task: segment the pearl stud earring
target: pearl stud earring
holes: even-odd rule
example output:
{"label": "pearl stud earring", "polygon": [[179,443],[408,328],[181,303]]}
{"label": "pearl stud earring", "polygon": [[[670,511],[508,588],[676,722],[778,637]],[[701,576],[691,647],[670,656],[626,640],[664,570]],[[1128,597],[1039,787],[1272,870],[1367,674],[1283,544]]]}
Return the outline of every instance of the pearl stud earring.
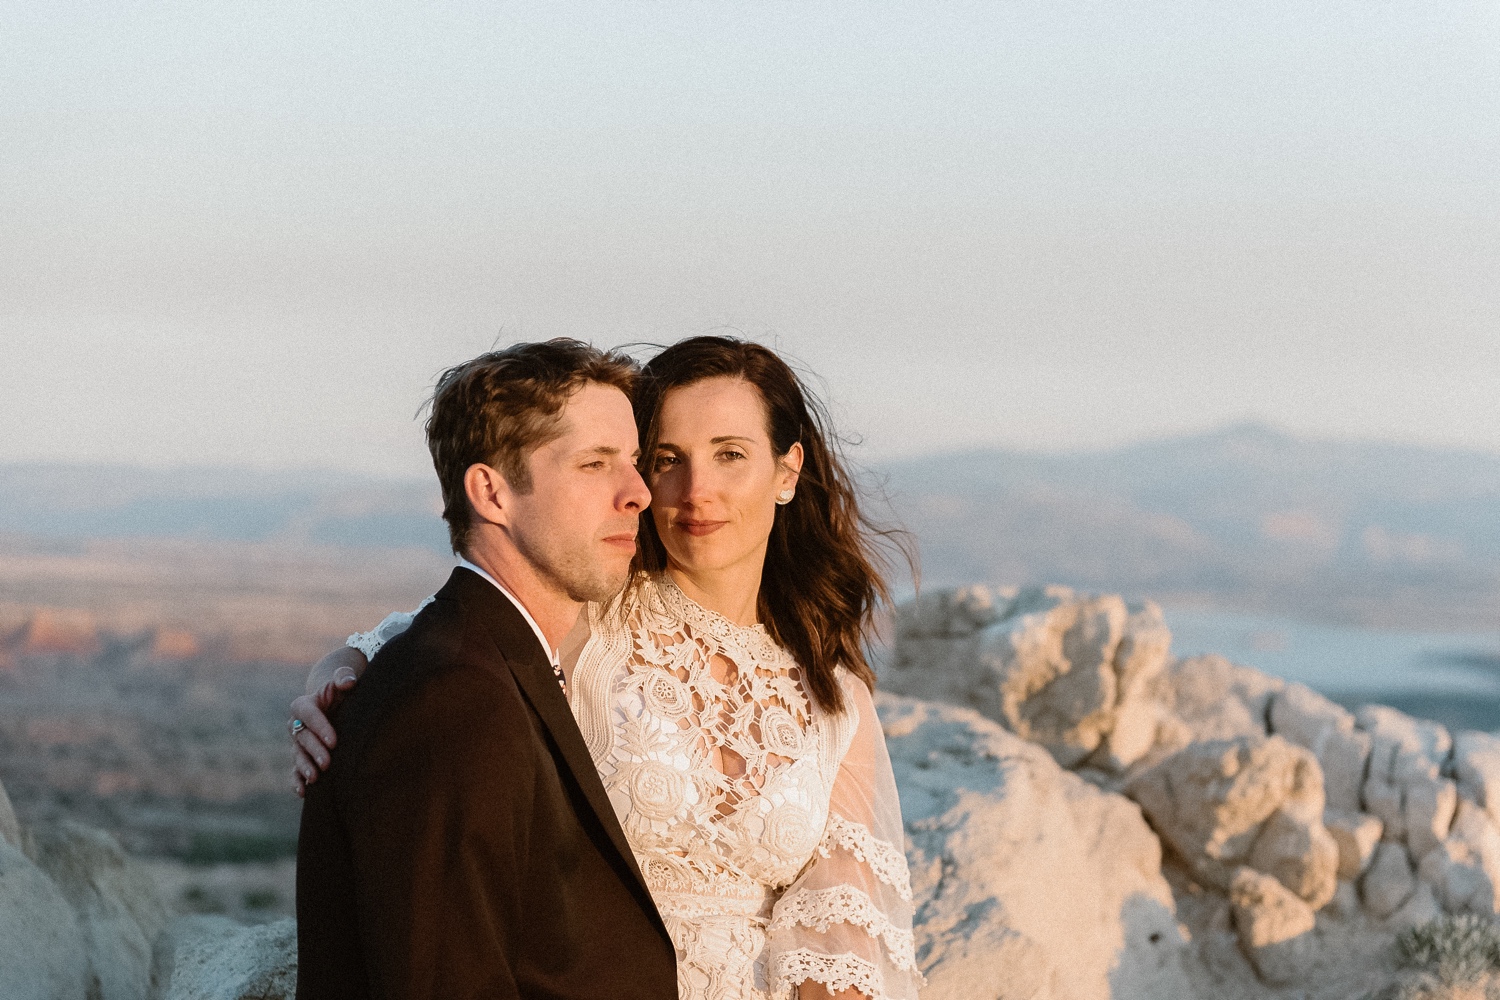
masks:
{"label": "pearl stud earring", "polygon": [[776,501],[778,505],[784,505],[790,502],[794,496],[794,489],[786,489],[779,493]]}

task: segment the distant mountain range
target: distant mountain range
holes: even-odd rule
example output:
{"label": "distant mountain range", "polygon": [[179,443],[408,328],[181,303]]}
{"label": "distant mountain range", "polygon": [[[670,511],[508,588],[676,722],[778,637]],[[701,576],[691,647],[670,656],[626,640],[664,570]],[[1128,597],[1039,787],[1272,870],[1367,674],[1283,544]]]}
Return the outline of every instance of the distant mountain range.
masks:
{"label": "distant mountain range", "polygon": [[1046,580],[1192,603],[1357,624],[1415,628],[1500,629],[1500,455],[1379,443],[1304,440],[1252,423],[1208,433],[1089,453],[1054,454],[978,451],[895,463],[884,469],[893,504],[921,540],[925,581],[936,583],[979,580],[1018,582]]}
{"label": "distant mountain range", "polygon": [[[1049,454],[986,450],[890,462],[874,471],[899,519],[919,540],[924,584],[1055,582],[1164,600],[1359,624],[1413,628],[1500,629],[1500,455],[1400,445],[1298,439],[1263,425],[1241,425],[1209,433],[1092,452]],[[0,533],[51,539],[154,537],[368,547],[416,546],[447,551],[435,484],[425,480],[387,480],[335,474],[18,465],[0,465]]]}

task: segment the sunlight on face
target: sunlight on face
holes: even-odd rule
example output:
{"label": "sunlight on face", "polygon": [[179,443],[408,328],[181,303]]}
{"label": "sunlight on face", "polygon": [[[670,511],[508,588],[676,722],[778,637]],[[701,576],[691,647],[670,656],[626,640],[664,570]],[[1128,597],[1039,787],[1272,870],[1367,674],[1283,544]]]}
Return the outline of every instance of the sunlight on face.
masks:
{"label": "sunlight on face", "polygon": [[618,592],[625,582],[635,547],[639,513],[651,498],[636,468],[637,434],[630,402],[618,388],[591,383],[578,390],[562,409],[563,433],[528,456],[534,485],[532,492],[514,495],[510,502],[517,515],[510,529],[517,548],[558,591],[577,601],[604,601]]}
{"label": "sunlight on face", "polygon": [[799,443],[785,456],[777,456],[771,442],[765,404],[755,386],[739,378],[717,377],[670,390],[662,402],[659,443],[650,465],[653,520],[672,564],[691,573],[761,568],[774,519],[778,492],[794,487],[803,456]]}

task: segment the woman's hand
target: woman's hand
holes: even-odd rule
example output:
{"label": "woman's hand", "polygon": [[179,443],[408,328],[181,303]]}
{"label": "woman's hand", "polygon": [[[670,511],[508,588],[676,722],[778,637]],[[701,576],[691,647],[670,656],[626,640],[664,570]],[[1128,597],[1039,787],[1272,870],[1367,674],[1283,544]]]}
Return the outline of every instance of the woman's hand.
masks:
{"label": "woman's hand", "polygon": [[331,752],[337,741],[336,732],[326,716],[354,686],[367,665],[364,654],[345,645],[324,656],[310,671],[306,684],[306,693],[293,700],[290,706],[292,720],[289,724],[294,747],[294,790],[299,797],[304,796],[306,789],[331,762]]}

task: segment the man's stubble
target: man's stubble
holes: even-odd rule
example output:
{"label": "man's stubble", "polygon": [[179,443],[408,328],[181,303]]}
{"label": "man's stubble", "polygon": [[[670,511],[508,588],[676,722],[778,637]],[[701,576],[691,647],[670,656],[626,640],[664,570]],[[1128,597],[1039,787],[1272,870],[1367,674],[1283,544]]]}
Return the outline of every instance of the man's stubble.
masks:
{"label": "man's stubble", "polygon": [[512,537],[518,551],[550,586],[577,603],[603,603],[619,594],[629,577],[629,561],[623,561],[617,570],[598,554],[602,543],[596,538],[568,539],[553,531],[514,531]]}

